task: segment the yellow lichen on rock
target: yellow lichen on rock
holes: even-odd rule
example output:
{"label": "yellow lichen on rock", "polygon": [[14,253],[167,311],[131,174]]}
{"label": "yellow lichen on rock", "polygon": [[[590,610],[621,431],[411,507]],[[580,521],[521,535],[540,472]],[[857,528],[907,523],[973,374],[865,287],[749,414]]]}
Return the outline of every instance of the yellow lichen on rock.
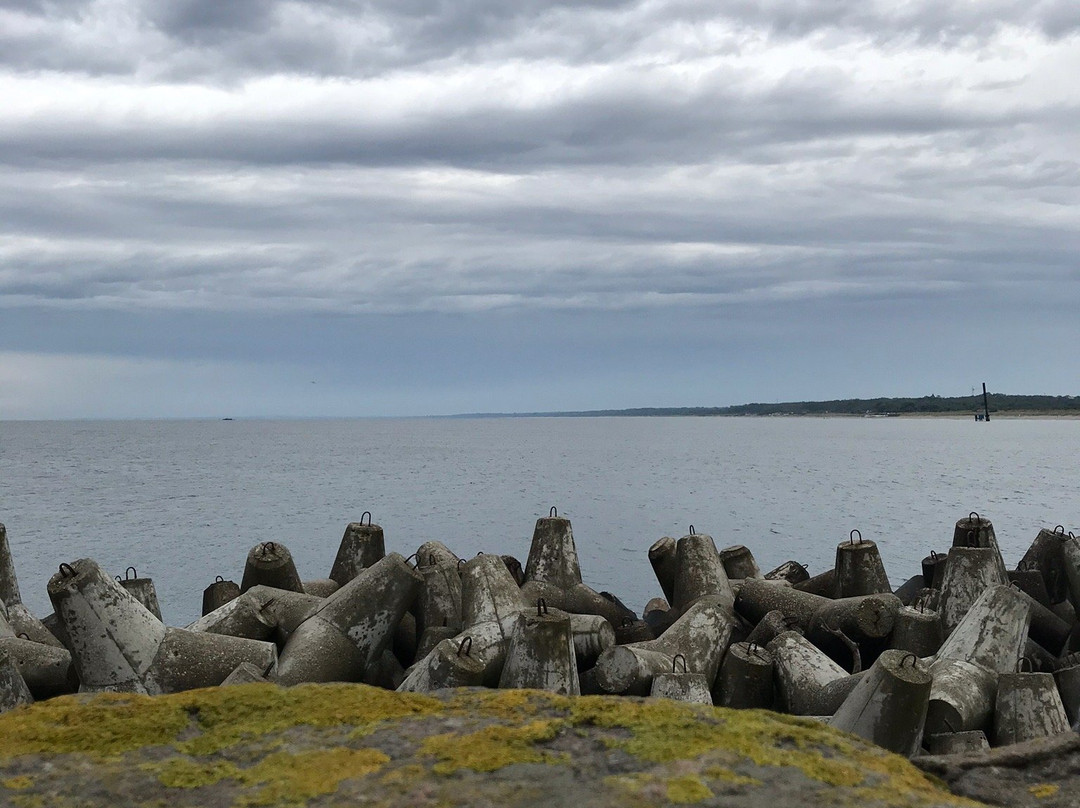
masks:
{"label": "yellow lichen on rock", "polygon": [[343,780],[368,775],[381,769],[391,759],[379,750],[340,748],[299,753],[280,752],[269,755],[251,768],[241,768],[228,761],[203,762],[184,758],[172,760],[155,768],[160,783],[171,788],[195,789],[213,785],[227,779],[232,779],[243,785],[258,788],[254,793],[241,797],[238,804],[255,806],[268,805],[283,806],[301,804],[313,797],[334,792]]}
{"label": "yellow lichen on rock", "polygon": [[671,778],[667,781],[666,796],[669,802],[676,804],[693,804],[713,797],[713,793],[700,777],[693,775],[684,775]]}
{"label": "yellow lichen on rock", "polygon": [[1059,786],[1052,784],[1037,784],[1028,788],[1029,792],[1038,799],[1046,799],[1055,796],[1059,790]]}
{"label": "yellow lichen on rock", "polygon": [[565,756],[536,748],[537,743],[551,740],[565,723],[561,720],[536,720],[518,727],[495,725],[468,734],[448,733],[433,736],[425,739],[420,746],[420,753],[438,758],[432,770],[439,774],[450,774],[460,769],[469,769],[480,772],[493,771],[515,763],[550,763],[565,762]]}
{"label": "yellow lichen on rock", "polygon": [[127,694],[104,693],[93,696],[65,696],[9,711],[0,716],[0,736],[5,740],[0,746],[0,760],[31,754],[83,753],[96,758],[107,758],[145,747],[172,743],[189,722],[188,714],[175,699]]}
{"label": "yellow lichen on rock", "polygon": [[173,698],[179,698],[196,720],[200,735],[179,745],[182,751],[199,756],[230,747],[240,741],[298,726],[327,727],[352,726],[356,735],[366,734],[378,722],[440,712],[445,708],[442,702],[425,696],[398,693],[360,685],[304,685],[286,689],[270,684],[253,684],[238,688],[215,688],[179,694]]}
{"label": "yellow lichen on rock", "polygon": [[0,780],[0,785],[9,790],[23,790],[29,788],[33,785],[33,778],[25,775],[22,775]]}

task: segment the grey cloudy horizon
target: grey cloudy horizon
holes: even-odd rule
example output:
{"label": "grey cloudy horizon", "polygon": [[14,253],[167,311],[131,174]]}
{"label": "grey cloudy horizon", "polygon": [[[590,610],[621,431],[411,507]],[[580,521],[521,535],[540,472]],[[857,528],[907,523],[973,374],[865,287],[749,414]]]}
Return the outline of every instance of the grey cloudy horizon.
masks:
{"label": "grey cloudy horizon", "polygon": [[801,0],[592,0],[587,2],[379,0],[0,0],[0,418],[401,415],[739,404],[749,401],[965,393],[984,380],[999,392],[1076,394],[1080,233],[1080,6],[1072,0]]}

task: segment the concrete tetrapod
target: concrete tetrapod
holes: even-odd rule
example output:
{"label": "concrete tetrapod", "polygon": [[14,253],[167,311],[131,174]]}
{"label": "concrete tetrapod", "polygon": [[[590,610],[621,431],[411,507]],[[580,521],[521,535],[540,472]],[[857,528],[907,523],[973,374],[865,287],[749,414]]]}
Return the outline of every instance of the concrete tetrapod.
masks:
{"label": "concrete tetrapod", "polygon": [[743,545],[737,545],[721,549],[720,557],[729,580],[751,578],[763,578],[762,573],[751,551]]}
{"label": "concrete tetrapod", "polygon": [[988,728],[993,709],[997,686],[997,673],[979,664],[960,659],[939,658],[931,664],[930,671],[933,679],[925,724],[925,734],[957,733]]}
{"label": "concrete tetrapod", "polygon": [[1040,530],[1032,544],[1017,565],[1017,571],[1035,571],[1041,576],[1050,603],[1055,604],[1064,601],[1068,595],[1068,581],[1065,573],[1063,545],[1068,537],[1063,526],[1059,525],[1052,530],[1044,528]]}
{"label": "concrete tetrapod", "polygon": [[976,753],[989,750],[990,746],[984,732],[979,730],[961,732],[927,735],[925,742],[929,753],[933,755],[950,755]]}
{"label": "concrete tetrapod", "polygon": [[17,667],[6,650],[0,647],[0,714],[19,705],[33,703],[33,698]]}
{"label": "concrete tetrapod", "polygon": [[1068,596],[1076,610],[1080,612],[1080,538],[1071,534],[1063,540],[1061,546],[1063,565],[1065,571]]}
{"label": "concrete tetrapod", "polygon": [[996,547],[977,547],[955,546],[950,551],[940,582],[941,597],[940,608],[945,635],[949,635],[976,601],[988,587],[1007,585],[1008,579],[1004,564]]}
{"label": "concrete tetrapod", "polygon": [[1069,721],[1052,674],[1017,672],[1001,674],[998,681],[993,723],[993,743],[998,747],[1070,731]]}
{"label": "concrete tetrapod", "polygon": [[915,755],[920,750],[932,679],[929,671],[914,654],[895,650],[887,650],[881,654],[867,673],[840,706],[829,722],[833,727],[859,736],[895,753],[908,757]]}
{"label": "concrete tetrapod", "polygon": [[221,683],[221,687],[261,682],[266,682],[267,679],[263,672],[252,663],[246,662],[241,664],[228,675]]}
{"label": "concrete tetrapod", "polygon": [[722,560],[712,537],[706,534],[691,533],[679,539],[676,545],[675,573],[672,606],[676,613],[683,614],[698,600],[705,597],[718,597],[730,608],[734,601],[734,594]]}
{"label": "concrete tetrapod", "polygon": [[151,578],[139,578],[135,567],[128,567],[123,578],[116,578],[122,587],[137,600],[158,619],[162,619],[155,586]]}
{"label": "concrete tetrapod", "polygon": [[795,561],[790,560],[783,563],[774,569],[764,574],[764,579],[771,580],[784,581],[793,585],[809,580],[810,576],[805,566]]}
{"label": "concrete tetrapod", "polygon": [[286,686],[304,682],[359,681],[366,670],[389,646],[396,628],[415,597],[422,578],[399,554],[392,553],[360,573],[328,598],[293,631],[281,653],[277,671],[271,679]]}
{"label": "concrete tetrapod", "polygon": [[553,507],[549,517],[542,517],[537,520],[525,569],[525,582],[537,581],[549,584],[565,591],[583,582],[571,525],[569,520],[557,516]]}
{"label": "concrete tetrapod", "polygon": [[976,512],[971,512],[968,516],[957,521],[955,525],[952,543],[953,547],[963,546],[970,547],[992,548],[1000,555],[1000,551],[991,520],[980,517]]}
{"label": "concrete tetrapod", "polygon": [[309,594],[260,585],[254,587],[188,626],[188,630],[270,641],[283,645],[294,630],[316,609],[324,603],[325,599]]}
{"label": "concrete tetrapod", "polygon": [[[372,524],[370,512],[364,512],[359,522],[348,523],[339,546],[329,577],[343,587],[363,570],[375,564],[385,556],[384,536],[383,529],[378,524]],[[365,525],[364,516],[369,520]]]}
{"label": "concrete tetrapod", "polygon": [[670,603],[675,600],[675,540],[669,535],[654,541],[649,549],[649,563],[652,567],[652,573],[657,576],[657,581],[666,601]]}
{"label": "concrete tetrapod", "polygon": [[459,633],[463,626],[462,613],[462,583],[457,560],[441,560],[426,564],[423,557],[418,555],[417,571],[423,579],[419,588],[414,609],[416,620],[416,630],[419,636],[430,627],[444,627],[452,629],[452,635]]}
{"label": "concrete tetrapod", "polygon": [[536,613],[520,612],[511,633],[499,682],[499,688],[527,688],[544,690],[563,695],[580,695],[580,684],[569,615],[548,613],[546,609],[537,609]]}
{"label": "concrete tetrapod", "polygon": [[740,642],[731,644],[723,660],[713,690],[713,700],[719,706],[740,709],[771,709],[774,701],[774,658],[771,652],[756,643]]}
{"label": "concrete tetrapod", "polygon": [[1054,676],[1070,725],[1076,726],[1080,718],[1080,661],[1067,660],[1064,665],[1054,672]]}
{"label": "concrete tetrapod", "polygon": [[941,577],[944,571],[944,567],[947,561],[948,551],[941,553],[932,550],[929,555],[924,558],[921,563],[925,587],[935,589],[940,588]]}
{"label": "concrete tetrapod", "polygon": [[242,593],[254,586],[261,585],[298,592],[304,592],[303,585],[288,547],[276,542],[262,542],[249,551],[240,588]]}
{"label": "concrete tetrapod", "polygon": [[1027,638],[1031,599],[1011,586],[992,586],[984,591],[942,645],[936,656],[937,660],[947,659],[962,660],[980,665],[996,673],[1003,673],[1015,671],[1023,652]]}
{"label": "concrete tetrapod", "polygon": [[233,581],[226,580],[221,576],[217,576],[216,580],[204,589],[201,615],[204,616],[240,596],[240,586]]}
{"label": "concrete tetrapod", "polygon": [[556,516],[554,507],[550,515],[537,520],[524,573],[524,582],[520,586],[521,597],[528,603],[543,599],[550,606],[574,613],[603,615],[617,627],[626,618],[635,619],[636,615],[611,596],[597,592],[582,582],[581,572],[570,520]]}
{"label": "concrete tetrapod", "polygon": [[780,707],[786,712],[796,715],[824,715],[821,709],[821,691],[829,684],[848,678],[848,673],[799,633],[790,631],[781,634],[768,644],[767,648],[775,660],[776,684]]}
{"label": "concrete tetrapod", "polygon": [[[712,705],[713,701],[709,685],[704,674],[688,672],[685,667],[685,660],[680,653],[674,657],[672,671],[654,675],[649,695],[654,698],[662,698],[693,703]],[[682,662],[682,670],[679,669]]]}
{"label": "concrete tetrapod", "polygon": [[[473,655],[474,642],[471,633],[457,638],[439,642],[423,660],[412,667],[397,690],[401,692],[427,692],[445,688],[481,686],[484,682],[488,665],[479,656]],[[499,632],[498,647],[503,648],[502,636]]]}
{"label": "concrete tetrapod", "polygon": [[832,597],[837,598],[886,593],[893,592],[875,541],[862,540],[861,531],[852,530],[848,542],[840,543],[836,548]]}
{"label": "concrete tetrapod", "polygon": [[25,635],[28,639],[56,647],[62,647],[62,643],[23,604],[8,540],[6,527],[0,522],[0,615],[6,620],[15,636]]}
{"label": "concrete tetrapod", "polygon": [[683,655],[688,672],[704,674],[710,687],[715,680],[721,660],[729,644],[736,625],[732,612],[725,598],[716,596],[707,596],[698,599],[661,637],[647,642],[615,646],[604,651],[596,662],[596,682],[604,693],[648,696],[651,689],[653,676],[672,671],[675,655]]}
{"label": "concrete tetrapod", "polygon": [[891,647],[897,650],[913,653],[920,658],[932,656],[938,652],[944,640],[943,631],[939,612],[917,607],[905,606],[897,612],[890,641]]}
{"label": "concrete tetrapod", "polygon": [[67,649],[14,637],[0,638],[0,650],[8,654],[18,669],[35,700],[42,700],[61,695],[78,692],[79,679],[72,661],[72,656]]}
{"label": "concrete tetrapod", "polygon": [[302,588],[304,593],[322,598],[328,597],[338,590],[341,585],[332,579],[326,579],[315,579],[302,581]]}
{"label": "concrete tetrapod", "polygon": [[276,647],[271,643],[167,628],[91,559],[81,559],[69,565],[65,563],[49,582],[48,593],[71,645],[71,657],[84,692],[109,691],[146,693],[151,695],[219,684],[240,662],[249,661],[264,668],[271,668],[276,660]]}
{"label": "concrete tetrapod", "polygon": [[144,680],[164,640],[167,628],[90,559],[80,559],[69,565],[64,563],[48,582],[48,594],[69,641],[73,661],[79,677],[81,692],[110,691],[149,693]]}

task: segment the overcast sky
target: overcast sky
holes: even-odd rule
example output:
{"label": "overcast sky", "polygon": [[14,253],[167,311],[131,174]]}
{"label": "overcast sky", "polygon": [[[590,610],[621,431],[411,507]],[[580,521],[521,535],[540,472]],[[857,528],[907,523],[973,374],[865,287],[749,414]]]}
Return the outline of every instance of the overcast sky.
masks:
{"label": "overcast sky", "polygon": [[877,395],[965,394],[983,381],[999,392],[1080,394],[1080,271],[1080,3],[1071,0],[361,0],[0,0],[0,418],[418,414],[697,405]]}

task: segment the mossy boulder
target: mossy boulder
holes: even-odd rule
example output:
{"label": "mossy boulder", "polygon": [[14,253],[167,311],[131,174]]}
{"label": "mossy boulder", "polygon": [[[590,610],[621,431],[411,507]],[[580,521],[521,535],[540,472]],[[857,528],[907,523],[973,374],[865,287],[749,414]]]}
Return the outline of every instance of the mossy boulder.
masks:
{"label": "mossy boulder", "polygon": [[601,806],[712,805],[781,808],[785,806],[977,806],[981,804],[955,796],[901,758],[815,722],[761,711],[732,711],[663,700],[597,697],[566,698],[535,691],[460,690],[427,695],[399,694],[360,685],[308,685],[288,689],[257,684],[152,697],[108,694],[59,698],[0,715],[0,804],[23,808],[117,806],[163,807],[332,806]]}

